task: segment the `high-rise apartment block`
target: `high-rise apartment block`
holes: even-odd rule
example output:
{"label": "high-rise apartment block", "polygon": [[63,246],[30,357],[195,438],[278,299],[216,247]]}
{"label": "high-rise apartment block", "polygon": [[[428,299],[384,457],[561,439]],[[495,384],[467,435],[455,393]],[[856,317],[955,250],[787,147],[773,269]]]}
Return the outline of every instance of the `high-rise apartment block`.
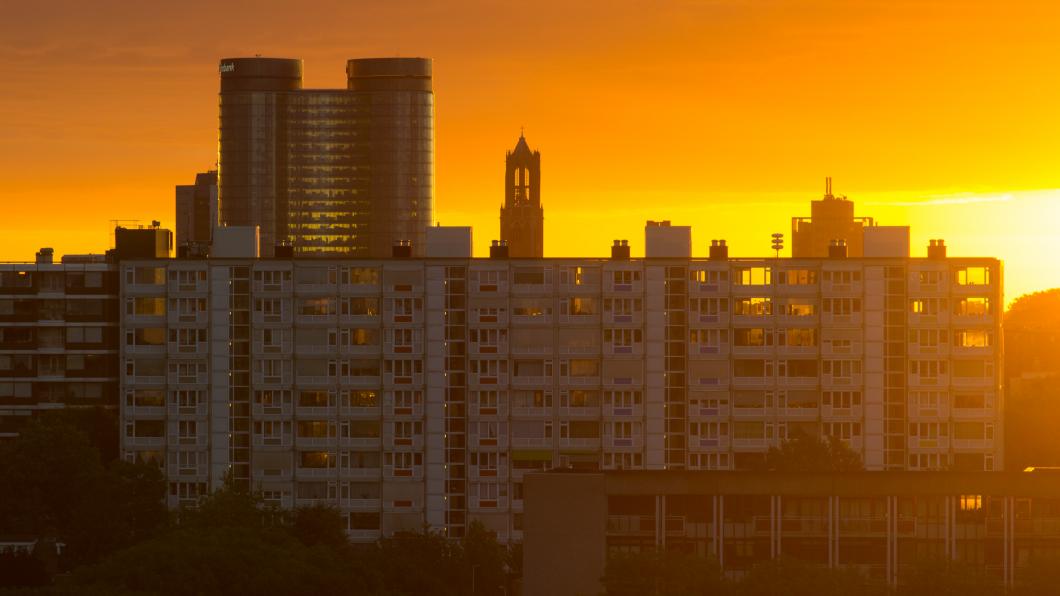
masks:
{"label": "high-rise apartment block", "polygon": [[212,241],[212,233],[219,223],[219,212],[217,182],[217,170],[213,170],[197,174],[193,185],[176,185],[176,220],[175,233],[178,250],[205,250]]}
{"label": "high-rise apartment block", "polygon": [[297,256],[387,257],[394,242],[409,242],[415,255],[422,255],[426,229],[431,223],[433,192],[433,98],[430,59],[413,58],[352,59],[347,62],[347,89],[303,89],[301,60],[266,58],[233,58],[220,61],[219,188],[222,225],[260,227],[260,255],[273,256],[277,245],[290,245]]}
{"label": "high-rise apartment block", "polygon": [[514,150],[506,154],[505,183],[505,200],[501,208],[500,219],[501,240],[507,243],[510,257],[542,258],[543,254],[543,212],[540,195],[540,151],[531,151],[523,135],[521,135]]}
{"label": "high-rise apartment block", "polygon": [[469,243],[445,233],[447,257],[366,259],[134,259],[121,262],[123,450],[126,458],[157,461],[168,473],[170,505],[192,502],[230,476],[284,507],[328,503],[340,508],[353,538],[368,540],[398,530],[429,526],[459,537],[471,520],[480,520],[505,540],[521,539],[522,478],[528,472],[553,468],[605,469],[736,470],[757,467],[770,447],[798,434],[839,438],[861,455],[868,470],[996,470],[1002,467],[1001,321],[1002,267],[990,258],[946,258],[944,245],[934,243],[928,258],[889,257],[853,258],[836,249],[830,258],[763,259],[729,258],[723,242],[713,243],[710,258],[691,258],[688,227],[649,226],[649,249],[644,259],[630,259],[628,245],[616,243],[612,258],[537,259],[470,258]]}
{"label": "high-rise apartment block", "polygon": [[[0,263],[0,438],[13,437],[32,416],[42,412],[64,408],[97,407],[117,411],[119,388],[119,320],[124,315],[119,305],[118,259],[168,257],[172,239],[168,231],[152,227],[137,229],[118,228],[115,232],[116,248],[106,255],[66,255],[57,263],[52,248],[41,248],[33,263]],[[164,337],[134,332],[126,341],[136,345],[148,342],[161,346]]]}

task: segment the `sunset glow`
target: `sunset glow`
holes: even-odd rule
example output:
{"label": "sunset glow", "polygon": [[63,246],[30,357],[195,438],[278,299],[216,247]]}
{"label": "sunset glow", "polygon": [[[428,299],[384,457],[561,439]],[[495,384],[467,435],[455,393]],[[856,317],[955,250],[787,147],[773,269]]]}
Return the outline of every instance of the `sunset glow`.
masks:
{"label": "sunset glow", "polygon": [[1006,262],[1006,298],[1057,285],[1059,174],[1056,59],[1060,54],[1060,6],[1053,2],[690,1],[646,4],[635,2],[538,3],[533,10],[474,2],[364,4],[325,2],[309,7],[271,1],[253,9],[192,2],[162,7],[113,2],[7,6],[0,30],[0,62],[8,90],[0,99],[0,157],[8,215],[1,224],[0,259],[29,259],[44,241],[61,253],[99,252],[110,245],[110,219],[173,220],[173,185],[186,184],[216,161],[218,56],[262,54],[303,58],[307,87],[343,87],[346,58],[377,55],[432,56],[436,102],[436,215],[445,225],[473,225],[478,255],[497,236],[504,158],[524,125],[531,145],[542,152],[542,199],[546,209],[545,256],[604,255],[613,238],[628,238],[639,255],[645,219],[666,219],[693,226],[694,255],[704,254],[711,238],[726,238],[736,256],[768,255],[770,232],[790,232],[790,217],[808,215],[809,201],[821,197],[825,175],[834,176],[836,192],[855,201],[857,213],[885,224],[911,224],[913,256],[922,255],[928,238],[945,238],[953,255],[998,256]]}

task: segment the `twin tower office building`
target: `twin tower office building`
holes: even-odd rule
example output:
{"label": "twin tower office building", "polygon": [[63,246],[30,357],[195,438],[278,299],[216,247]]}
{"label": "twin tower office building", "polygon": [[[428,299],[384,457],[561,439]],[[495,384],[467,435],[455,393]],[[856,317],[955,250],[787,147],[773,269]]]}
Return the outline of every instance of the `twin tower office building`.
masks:
{"label": "twin tower office building", "polygon": [[346,89],[304,89],[302,60],[257,57],[224,59],[220,62],[219,150],[217,179],[220,224],[228,226],[259,226],[259,255],[269,258],[279,252],[300,256],[388,257],[395,243],[411,243],[414,256],[420,256],[432,214],[433,162],[433,101],[431,60],[420,58],[376,58],[348,60]]}

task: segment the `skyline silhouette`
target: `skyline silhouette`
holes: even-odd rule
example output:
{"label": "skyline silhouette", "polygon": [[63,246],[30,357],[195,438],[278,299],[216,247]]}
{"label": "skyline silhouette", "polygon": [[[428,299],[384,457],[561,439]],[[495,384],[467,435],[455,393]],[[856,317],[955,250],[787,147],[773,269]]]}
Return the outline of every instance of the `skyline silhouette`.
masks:
{"label": "skyline silhouette", "polygon": [[[429,55],[435,62],[436,152],[435,221],[476,228],[475,253],[483,256],[497,232],[500,157],[521,125],[548,159],[546,256],[605,255],[614,237],[635,239],[645,220],[662,218],[694,226],[694,253],[704,254],[709,238],[726,237],[735,256],[770,255],[768,238],[820,194],[820,179],[827,176],[868,215],[887,225],[910,225],[915,256],[929,238],[945,238],[955,253],[1005,259],[1008,297],[1047,288],[1060,278],[1060,266],[1039,256],[1060,249],[1053,227],[1060,180],[1053,166],[1060,126],[1050,101],[1060,82],[1047,75],[1060,48],[1057,5],[1037,1],[1001,6],[990,3],[891,3],[854,8],[837,1],[760,3],[670,2],[646,13],[636,3],[546,3],[530,13],[507,6],[454,11],[449,3],[392,3],[382,6],[325,2],[308,7],[276,2],[250,16],[237,7],[190,3],[157,11],[108,1],[91,8],[62,2],[46,19],[40,6],[12,6],[0,28],[7,42],[0,49],[11,92],[0,99],[5,137],[0,146],[8,210],[0,259],[27,259],[44,243],[62,253],[99,252],[109,239],[111,218],[172,221],[172,186],[215,166],[217,123],[217,59],[229,55],[296,55],[306,60],[306,87],[342,87],[344,61],[351,56]],[[590,225],[605,206],[613,217],[609,227]],[[517,34],[496,29],[496,22],[520,23]],[[748,204],[756,217],[743,217]]]}

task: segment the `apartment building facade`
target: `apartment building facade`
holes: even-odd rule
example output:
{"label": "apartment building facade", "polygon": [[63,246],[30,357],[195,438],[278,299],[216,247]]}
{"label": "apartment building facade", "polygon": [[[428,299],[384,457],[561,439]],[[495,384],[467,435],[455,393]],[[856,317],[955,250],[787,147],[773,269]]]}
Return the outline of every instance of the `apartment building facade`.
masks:
{"label": "apartment building facade", "polygon": [[65,257],[62,262],[54,262],[51,249],[42,249],[34,263],[0,263],[0,438],[12,438],[35,414],[65,407],[103,407],[116,410],[118,405],[118,288],[116,267],[99,256]]}
{"label": "apartment building facade", "polygon": [[123,450],[126,458],[157,461],[168,473],[170,506],[193,501],[230,477],[284,507],[329,503],[342,511],[352,538],[364,540],[425,524],[459,537],[471,520],[480,520],[505,540],[522,539],[522,479],[526,473],[551,469],[739,470],[756,467],[769,448],[798,433],[840,438],[861,454],[868,470],[999,470],[1002,466],[1001,322],[1003,269],[995,258],[947,258],[937,250],[930,258],[735,259],[712,249],[714,259],[689,258],[680,241],[665,250],[652,249],[650,237],[647,259],[628,259],[628,247],[618,246],[612,259],[398,258],[380,260],[258,259],[146,259],[121,262]]}

